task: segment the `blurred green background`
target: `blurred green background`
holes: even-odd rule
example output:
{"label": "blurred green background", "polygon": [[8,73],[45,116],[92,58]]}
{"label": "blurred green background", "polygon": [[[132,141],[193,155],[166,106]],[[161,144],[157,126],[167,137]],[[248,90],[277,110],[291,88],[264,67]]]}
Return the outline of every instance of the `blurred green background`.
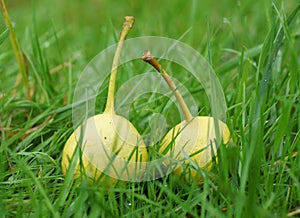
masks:
{"label": "blurred green background", "polygon": [[[78,0],[50,1],[43,0],[35,1],[23,1],[14,0],[6,2],[8,11],[14,24],[16,33],[22,47],[28,54],[36,55],[34,49],[36,42],[32,39],[38,39],[49,68],[53,69],[63,62],[73,61],[73,71],[77,76],[92,58],[102,50],[116,42],[125,15],[133,15],[136,19],[136,24],[129,37],[133,37],[153,35],[179,39],[195,48],[204,56],[210,59],[212,66],[216,69],[235,55],[235,51],[247,50],[262,43],[273,22],[271,14],[273,3],[279,8],[283,8],[287,14],[295,7],[297,0],[281,1],[273,1],[268,0],[254,1],[247,0],[241,1],[232,0],[226,1],[201,1],[193,0],[183,1],[179,0],[167,1],[139,1],[135,0],[123,1],[109,1],[97,0],[82,1]],[[12,52],[5,53],[12,48],[8,40],[0,46],[0,51],[3,55],[2,60],[9,64],[0,64],[0,72],[6,77],[5,84],[11,85],[17,72],[17,66]],[[1,19],[0,28],[1,32],[6,27]],[[237,75],[234,70],[232,76]]]}
{"label": "blurred green background", "polygon": [[[7,2],[7,7],[16,29],[19,39],[25,43],[33,27],[33,22],[36,22],[37,33],[41,37],[46,38],[52,36],[53,26],[59,34],[60,45],[63,49],[63,53],[68,55],[77,50],[81,50],[89,58],[102,49],[113,43],[112,38],[107,36],[119,31],[124,15],[133,15],[136,19],[136,24],[130,36],[131,37],[147,35],[158,35],[178,39],[185,33],[187,33],[182,40],[197,49],[205,50],[207,42],[207,22],[210,25],[211,41],[212,48],[217,45],[218,49],[211,49],[215,52],[222,52],[222,48],[240,49],[243,47],[250,48],[262,42],[269,28],[270,22],[266,8],[271,8],[271,0],[252,1],[248,0],[240,1],[233,0],[225,1],[201,1],[193,0],[183,1],[179,0],[167,1],[139,1],[135,0],[123,1],[112,1],[92,0],[88,1],[74,0],[66,0],[62,1],[56,0],[48,1],[44,0],[34,1],[25,1],[13,0]],[[296,0],[283,1],[288,12],[296,4]],[[216,45],[213,41],[217,41]]]}

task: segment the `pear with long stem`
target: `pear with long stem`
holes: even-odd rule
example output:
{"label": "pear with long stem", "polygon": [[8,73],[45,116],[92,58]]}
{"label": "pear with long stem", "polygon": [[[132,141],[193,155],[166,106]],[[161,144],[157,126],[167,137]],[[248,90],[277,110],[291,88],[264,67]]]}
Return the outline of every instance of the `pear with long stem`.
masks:
{"label": "pear with long stem", "polygon": [[[114,102],[115,84],[120,55],[126,37],[134,23],[134,18],[126,15],[113,60],[108,90],[108,94],[106,106],[103,113],[88,118],[85,123],[77,128],[67,141],[64,148],[62,156],[62,169],[64,174],[70,166],[73,155],[76,162],[74,173],[74,177],[79,177],[83,171],[92,180],[96,180],[101,184],[105,183],[106,187],[114,184],[117,180],[134,181],[138,180],[143,177],[145,169],[145,163],[148,159],[148,155],[146,147],[140,135],[132,123],[123,117],[116,114],[114,110]],[[74,155],[77,146],[81,146],[82,155]]]}
{"label": "pear with long stem", "polygon": [[[197,168],[210,170],[213,159],[217,152],[217,143],[220,143],[222,138],[224,145],[230,140],[230,132],[226,124],[209,116],[199,116],[193,117],[188,107],[172,79],[152,55],[149,50],[146,50],[141,60],[143,60],[153,66],[162,76],[170,88],[173,92],[184,115],[185,120],[173,127],[165,136],[158,152],[166,156],[166,159],[163,163],[170,166],[174,174],[181,175],[184,173],[184,165],[190,165],[197,169],[190,168],[188,172],[183,178],[188,181],[195,180],[198,184],[204,181],[203,180],[202,176],[198,173]],[[174,169],[172,166],[172,158],[175,163]]]}

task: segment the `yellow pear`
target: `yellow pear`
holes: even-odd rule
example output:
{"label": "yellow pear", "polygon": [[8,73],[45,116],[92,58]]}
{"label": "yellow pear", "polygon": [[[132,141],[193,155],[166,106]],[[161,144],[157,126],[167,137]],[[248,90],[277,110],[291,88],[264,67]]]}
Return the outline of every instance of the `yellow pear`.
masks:
{"label": "yellow pear", "polygon": [[95,180],[105,186],[112,186],[117,180],[132,181],[138,181],[143,178],[148,157],[146,146],[138,132],[131,122],[123,117],[115,114],[114,107],[114,99],[115,83],[118,65],[121,52],[126,37],[134,23],[134,18],[130,16],[126,16],[120,36],[113,61],[108,90],[108,94],[106,107],[103,113],[88,118],[85,123],[78,127],[72,134],[67,141],[64,148],[62,156],[62,170],[65,175],[70,166],[70,164],[78,145],[83,153],[80,157],[77,154],[76,164],[74,172],[74,178],[79,177],[83,171],[91,180]]}
{"label": "yellow pear", "polygon": [[185,117],[185,120],[175,126],[164,136],[159,152],[164,155],[166,159],[163,163],[171,168],[174,174],[179,175],[185,173],[184,178],[188,181],[195,179],[198,184],[203,181],[201,176],[194,168],[189,168],[187,174],[184,170],[184,165],[188,165],[190,164],[198,168],[210,170],[213,158],[217,153],[217,145],[222,139],[224,144],[228,143],[230,136],[230,132],[226,124],[221,121],[208,116],[201,116],[193,117],[183,98],[172,80],[172,79],[151,54],[149,50],[147,50],[142,58],[145,61],[150,64],[159,72],[160,72],[174,94]]}

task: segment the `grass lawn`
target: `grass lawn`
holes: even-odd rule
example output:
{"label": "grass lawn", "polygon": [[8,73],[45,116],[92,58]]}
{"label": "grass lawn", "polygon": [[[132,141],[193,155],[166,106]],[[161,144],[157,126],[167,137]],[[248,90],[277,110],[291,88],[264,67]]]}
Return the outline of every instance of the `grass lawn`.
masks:
{"label": "grass lawn", "polygon": [[[7,0],[6,5],[17,38],[25,58],[24,73],[21,73],[7,30],[3,15],[0,16],[0,207],[0,217],[295,217],[300,216],[300,157],[299,152],[300,98],[300,6],[298,0],[226,1],[183,1],[179,0],[169,1],[115,1],[95,0],[83,1],[77,0],[27,1]],[[218,150],[218,164],[214,161],[212,171],[198,169],[205,182],[199,185],[185,183],[172,174],[155,180],[136,183],[120,183],[108,189],[95,183],[89,183],[86,178],[72,179],[71,172],[63,175],[61,165],[62,151],[68,138],[74,130],[72,116],[74,93],[81,74],[90,61],[101,51],[117,42],[125,15],[134,15],[136,22],[128,37],[159,36],[177,39],[198,51],[213,68],[223,90],[227,107],[226,121],[232,135],[229,146],[220,146]],[[160,114],[165,118],[167,131],[181,121],[181,117],[174,104],[168,105],[169,99],[162,95],[149,93],[137,98],[129,112],[129,119],[143,136],[149,133],[149,118],[153,113]],[[187,70],[165,60],[160,60],[170,74],[184,85],[195,100],[200,115],[211,115],[211,104],[203,88]],[[117,90],[124,84],[142,73],[153,69],[141,60],[134,60],[121,66],[118,73],[116,86]],[[103,112],[107,94],[108,77],[99,89],[95,109],[97,113]],[[137,48],[143,53],[146,48]]]}

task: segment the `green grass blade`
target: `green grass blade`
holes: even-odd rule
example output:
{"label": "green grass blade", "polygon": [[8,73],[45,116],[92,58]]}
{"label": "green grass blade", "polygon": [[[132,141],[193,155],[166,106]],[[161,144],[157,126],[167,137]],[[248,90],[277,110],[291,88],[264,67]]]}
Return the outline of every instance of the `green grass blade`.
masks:
{"label": "green grass blade", "polygon": [[4,42],[6,38],[8,38],[10,32],[9,28],[6,28],[0,35],[0,45]]}

